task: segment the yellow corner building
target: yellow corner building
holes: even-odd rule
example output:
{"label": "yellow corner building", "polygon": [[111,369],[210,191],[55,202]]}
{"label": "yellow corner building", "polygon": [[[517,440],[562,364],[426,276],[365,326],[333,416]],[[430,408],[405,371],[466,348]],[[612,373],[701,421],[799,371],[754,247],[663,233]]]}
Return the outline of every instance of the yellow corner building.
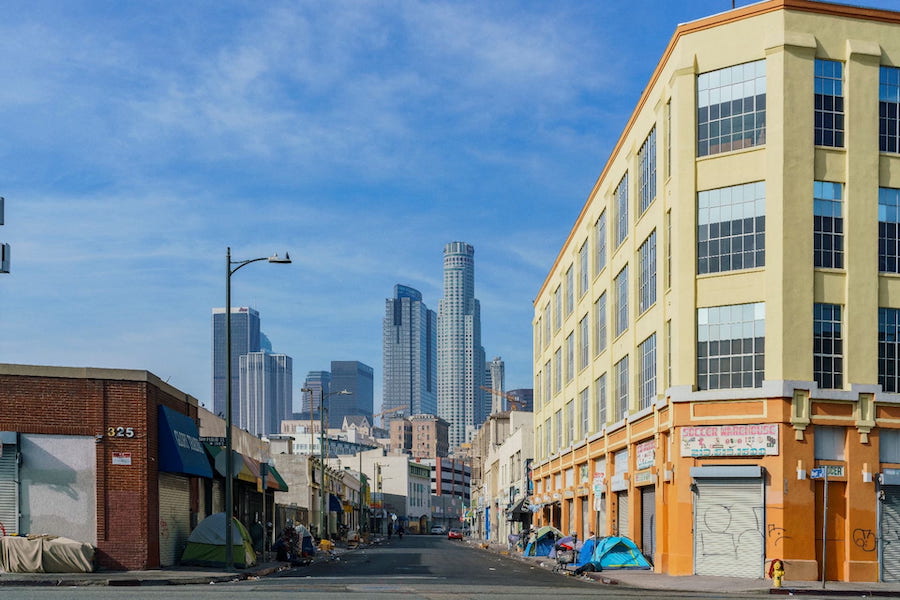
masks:
{"label": "yellow corner building", "polygon": [[678,26],[536,298],[534,314],[535,457],[533,504],[538,525],[554,525],[568,534],[624,535],[634,540],[658,572],[762,578],[775,558],[783,561],[788,580],[900,581],[900,13],[803,0],[769,0]]}

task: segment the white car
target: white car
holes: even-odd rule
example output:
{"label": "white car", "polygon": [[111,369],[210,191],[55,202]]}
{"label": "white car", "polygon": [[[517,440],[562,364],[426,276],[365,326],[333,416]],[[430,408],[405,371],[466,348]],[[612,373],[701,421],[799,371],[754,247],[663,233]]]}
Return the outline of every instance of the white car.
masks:
{"label": "white car", "polygon": [[437,525],[433,526],[432,526],[430,530],[430,534],[435,535],[442,535],[446,533],[446,529],[442,526]]}

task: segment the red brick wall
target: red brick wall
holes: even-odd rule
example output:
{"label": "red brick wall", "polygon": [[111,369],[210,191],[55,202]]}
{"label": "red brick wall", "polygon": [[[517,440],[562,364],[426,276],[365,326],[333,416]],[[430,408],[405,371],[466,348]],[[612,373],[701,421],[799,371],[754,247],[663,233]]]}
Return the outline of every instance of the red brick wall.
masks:
{"label": "red brick wall", "polygon": [[[158,464],[157,405],[162,404],[196,419],[197,408],[144,381],[128,381],[9,375],[0,375],[0,430],[39,434],[103,436],[97,444],[96,464],[97,532],[97,562],[99,567],[130,570],[159,567]],[[112,465],[112,452],[131,453],[131,465]],[[109,428],[132,427],[135,434],[132,438],[109,436]]]}

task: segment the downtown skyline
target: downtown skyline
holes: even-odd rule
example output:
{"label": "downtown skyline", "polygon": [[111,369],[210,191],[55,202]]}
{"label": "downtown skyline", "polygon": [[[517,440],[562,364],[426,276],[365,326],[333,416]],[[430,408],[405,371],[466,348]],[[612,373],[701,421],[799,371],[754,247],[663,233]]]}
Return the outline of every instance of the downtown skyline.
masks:
{"label": "downtown skyline", "polygon": [[[478,249],[478,297],[482,305],[483,345],[488,355],[504,357],[507,388],[532,388],[532,302],[676,25],[731,8],[729,0],[650,1],[641,5],[519,2],[475,3],[193,3],[189,6],[93,5],[13,2],[0,29],[4,56],[0,119],[6,135],[0,149],[0,195],[7,199],[0,241],[11,244],[11,273],[0,276],[0,363],[147,369],[211,408],[209,310],[224,303],[223,259],[228,245],[237,260],[290,252],[294,265],[251,265],[233,277],[233,306],[249,306],[265,315],[266,331],[293,360],[295,373],[327,369],[332,359],[357,360],[375,367],[375,410],[380,407],[383,302],[398,281],[416,288],[433,307],[441,296],[441,248],[446,241],[465,240]],[[868,0],[858,4],[895,9],[892,0]]]}

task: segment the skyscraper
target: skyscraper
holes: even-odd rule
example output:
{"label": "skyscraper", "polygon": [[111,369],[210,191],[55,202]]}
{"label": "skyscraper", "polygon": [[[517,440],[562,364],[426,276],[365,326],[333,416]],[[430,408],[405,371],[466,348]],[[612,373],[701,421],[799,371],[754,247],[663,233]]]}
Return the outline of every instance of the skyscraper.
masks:
{"label": "skyscraper", "polygon": [[[328,418],[328,426],[332,428],[340,428],[345,416],[362,415],[372,420],[374,392],[374,373],[373,368],[358,361],[331,361],[331,396],[326,398],[325,402]],[[349,396],[337,393],[344,390],[350,392]]]}
{"label": "skyscraper", "polygon": [[301,409],[301,418],[311,418],[311,415],[318,415],[320,399],[330,393],[331,375],[330,371],[309,371],[303,386],[304,390],[312,390],[302,392]]}
{"label": "skyscraper", "polygon": [[450,424],[449,442],[451,450],[466,442],[487,416],[485,408],[483,389],[485,361],[484,350],[481,343],[480,304],[474,296],[474,247],[464,242],[452,242],[445,245],[443,262],[444,296],[440,301],[438,315],[438,415]]}
{"label": "skyscraper", "polygon": [[397,408],[401,409],[384,415],[385,422],[397,417],[408,417],[415,414],[437,414],[437,315],[423,303],[421,293],[413,288],[398,284],[394,288],[394,297],[386,300],[383,327],[383,400],[381,410],[386,411]]}
{"label": "skyscraper", "polygon": [[505,396],[501,395],[505,392],[505,365],[503,361],[500,357],[496,357],[487,364],[485,370],[486,386],[495,392],[490,392],[490,414],[501,412],[507,409]]}
{"label": "skyscraper", "polygon": [[[246,354],[260,351],[260,321],[258,311],[248,307],[231,307],[231,353],[232,377],[231,381],[232,397],[232,414],[237,416],[240,398],[239,375],[239,357]],[[213,412],[223,417],[226,411],[227,383],[226,317],[224,308],[212,308],[212,390]]]}
{"label": "skyscraper", "polygon": [[286,355],[260,351],[247,354],[239,357],[240,407],[235,421],[238,426],[257,436],[280,433],[280,421],[292,418],[292,358]]}

